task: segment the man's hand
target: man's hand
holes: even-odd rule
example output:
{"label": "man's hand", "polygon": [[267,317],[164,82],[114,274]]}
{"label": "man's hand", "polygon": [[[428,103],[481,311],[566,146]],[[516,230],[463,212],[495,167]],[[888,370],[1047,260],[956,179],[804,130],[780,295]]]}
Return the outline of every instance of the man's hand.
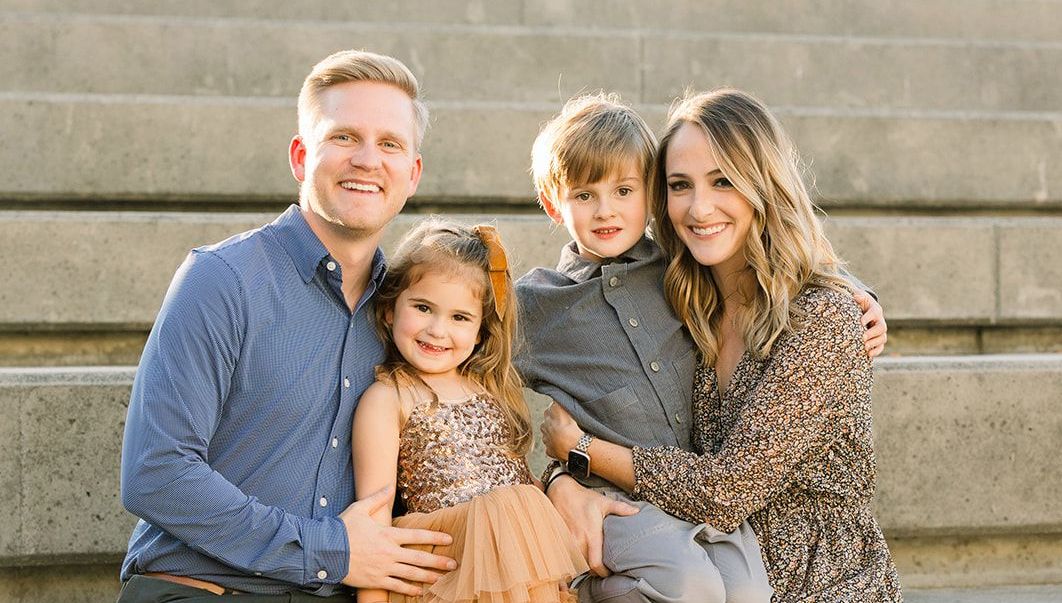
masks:
{"label": "man's hand", "polygon": [[567,461],[568,453],[578,442],[583,432],[568,412],[554,401],[543,413],[543,421],[540,427],[540,433],[542,437],[545,453],[552,458],[562,461]]}
{"label": "man's hand", "polygon": [[342,583],[352,587],[382,589],[410,596],[422,595],[420,588],[407,582],[434,583],[443,572],[456,569],[456,562],[451,559],[422,551],[407,549],[401,545],[449,545],[453,540],[448,534],[423,530],[405,529],[379,525],[370,515],[390,504],[394,496],[394,487],[387,487],[347,507],[339,516],[346,528],[350,550],[349,569]]}
{"label": "man's hand", "polygon": [[610,572],[603,564],[602,553],[603,531],[603,520],[608,514],[627,516],[636,514],[639,509],[626,503],[610,499],[581,485],[569,475],[557,477],[550,485],[547,494],[561,516],[584,556],[591,570],[599,576],[606,577]]}
{"label": "man's hand", "polygon": [[865,328],[863,339],[868,355],[873,358],[879,355],[883,352],[887,339],[887,326],[882,308],[876,300],[864,291],[856,291],[854,297],[862,312],[861,322]]}

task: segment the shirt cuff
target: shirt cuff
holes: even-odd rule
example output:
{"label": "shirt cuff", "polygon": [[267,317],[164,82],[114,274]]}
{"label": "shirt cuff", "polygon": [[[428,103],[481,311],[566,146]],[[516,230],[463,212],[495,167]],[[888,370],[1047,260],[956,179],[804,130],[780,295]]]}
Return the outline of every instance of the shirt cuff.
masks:
{"label": "shirt cuff", "polygon": [[339,584],[349,571],[349,546],[345,525],[338,517],[325,517],[320,519],[308,520],[303,525],[304,559],[304,584],[308,585]]}

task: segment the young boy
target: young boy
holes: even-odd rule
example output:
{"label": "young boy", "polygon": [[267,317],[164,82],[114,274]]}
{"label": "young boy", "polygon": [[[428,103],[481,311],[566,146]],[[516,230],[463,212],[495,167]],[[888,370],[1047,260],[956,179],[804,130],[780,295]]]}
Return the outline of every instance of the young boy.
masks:
{"label": "young boy", "polygon": [[[697,355],[693,343],[667,305],[662,289],[663,257],[658,247],[644,235],[648,217],[648,178],[657,141],[643,119],[612,95],[594,95],[573,99],[540,133],[533,148],[532,171],[541,206],[556,224],[563,224],[575,240],[562,250],[557,270],[535,269],[516,282],[526,348],[516,362],[528,386],[563,406],[587,433],[628,446],[677,446],[690,450],[692,385]],[[593,575],[579,585],[581,600],[658,601],[735,601],[724,592],[747,594],[742,600],[769,602],[771,592],[757,542],[747,523],[730,535],[674,518],[648,503],[633,501],[613,485],[585,473],[576,476],[580,483],[640,508],[636,515],[605,518],[603,563],[613,574],[605,579]],[[546,482],[565,469],[547,471]]]}
{"label": "young boy", "polygon": [[[574,240],[562,250],[557,270],[534,269],[515,283],[526,346],[516,363],[527,385],[563,406],[586,433],[627,446],[676,446],[690,450],[692,384],[697,360],[694,344],[667,304],[662,287],[664,260],[660,249],[644,235],[649,213],[647,181],[656,147],[656,139],[644,121],[614,95],[597,94],[573,99],[541,130],[532,150],[532,173],[541,206],[555,223],[564,225]],[[579,463],[589,443],[581,441],[569,456],[568,467],[552,464],[544,477],[548,493],[552,480],[570,472],[580,483],[640,509],[636,515],[605,517],[601,561],[613,574],[605,578],[591,575],[579,585],[581,601],[770,601],[771,593],[756,537],[746,522],[731,534],[682,521],[645,502],[631,500],[622,490],[592,475]]]}

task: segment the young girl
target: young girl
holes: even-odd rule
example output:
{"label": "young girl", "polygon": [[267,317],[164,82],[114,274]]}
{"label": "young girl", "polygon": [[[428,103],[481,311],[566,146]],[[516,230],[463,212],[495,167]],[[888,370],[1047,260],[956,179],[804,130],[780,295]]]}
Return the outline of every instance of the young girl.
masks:
{"label": "young girl", "polygon": [[[377,369],[377,380],[361,397],[353,425],[355,482],[359,498],[395,483],[409,514],[395,519],[395,526],[448,532],[454,544],[432,551],[458,560],[458,568],[424,589],[423,601],[555,602],[573,600],[566,583],[588,569],[560,516],[533,482],[524,457],[534,442],[527,409],[522,396],[520,379],[512,365],[516,310],[505,253],[492,226],[471,227],[430,218],[409,232],[393,257],[376,302],[377,327],[388,351],[387,361]],[[364,589],[357,594],[359,603],[406,600],[402,595]],[[375,518],[382,523],[392,522],[386,509]]]}

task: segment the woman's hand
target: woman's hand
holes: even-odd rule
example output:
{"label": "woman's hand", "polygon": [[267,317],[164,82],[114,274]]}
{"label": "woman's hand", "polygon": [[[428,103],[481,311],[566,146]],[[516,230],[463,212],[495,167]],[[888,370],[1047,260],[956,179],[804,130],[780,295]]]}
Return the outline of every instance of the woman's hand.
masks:
{"label": "woman's hand", "polygon": [[583,433],[569,413],[561,406],[553,402],[544,413],[540,430],[546,454],[552,458],[562,461],[566,461],[570,450],[575,447]]}
{"label": "woman's hand", "polygon": [[887,339],[887,326],[882,307],[872,296],[863,291],[856,291],[854,297],[862,312],[861,322],[866,329],[863,336],[864,345],[869,357],[874,358],[883,352]]}

